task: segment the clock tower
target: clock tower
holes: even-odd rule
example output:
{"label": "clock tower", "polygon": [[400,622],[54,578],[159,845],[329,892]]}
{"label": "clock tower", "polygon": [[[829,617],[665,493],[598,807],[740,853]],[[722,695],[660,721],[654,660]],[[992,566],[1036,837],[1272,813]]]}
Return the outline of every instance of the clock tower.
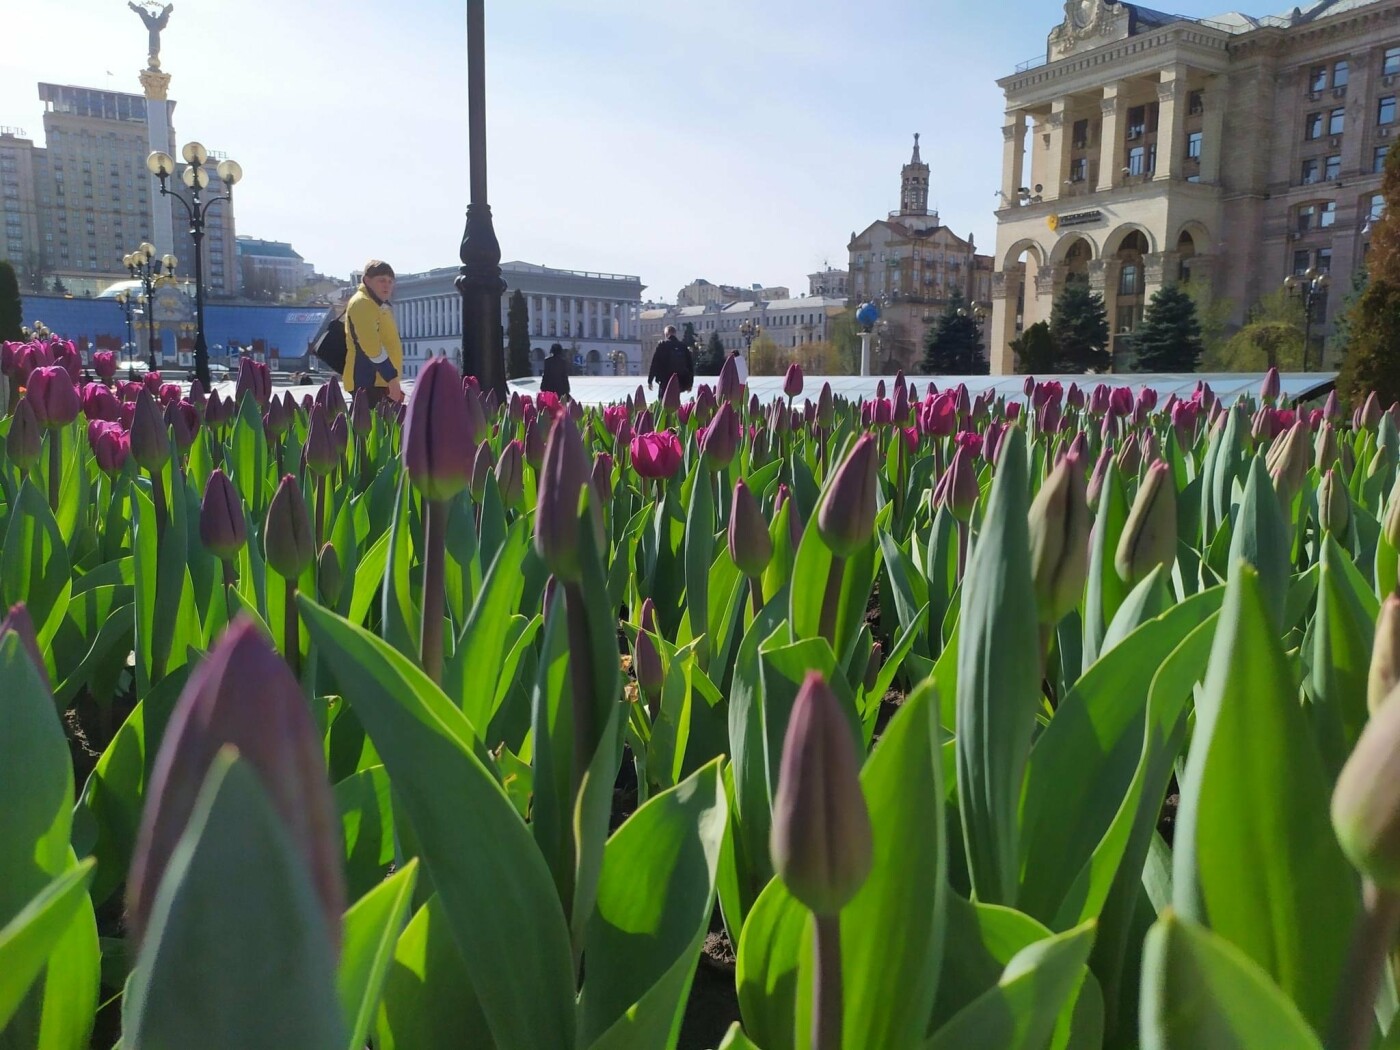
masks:
{"label": "clock tower", "polygon": [[915,132],[912,159],[902,168],[900,207],[900,216],[923,216],[928,214],[928,199],[930,167],[920,159],[919,134]]}

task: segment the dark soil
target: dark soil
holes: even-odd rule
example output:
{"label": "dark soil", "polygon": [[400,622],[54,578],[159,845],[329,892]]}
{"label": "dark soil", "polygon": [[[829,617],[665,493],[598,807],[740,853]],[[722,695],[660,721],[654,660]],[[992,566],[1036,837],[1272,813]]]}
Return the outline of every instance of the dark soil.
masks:
{"label": "dark soil", "polygon": [[1179,789],[1174,778],[1159,815],[1157,830],[1169,846],[1174,845],[1175,825],[1180,799]]}
{"label": "dark soil", "polygon": [[704,944],[686,1005],[677,1050],[710,1050],[717,1047],[732,1024],[740,1019],[735,979],[736,955],[724,927],[719,908],[715,907],[709,931]]}
{"label": "dark soil", "polygon": [[630,747],[624,747],[623,759],[614,785],[612,806],[609,822],[609,836],[618,829],[638,808],[638,785],[636,773],[636,765]]}

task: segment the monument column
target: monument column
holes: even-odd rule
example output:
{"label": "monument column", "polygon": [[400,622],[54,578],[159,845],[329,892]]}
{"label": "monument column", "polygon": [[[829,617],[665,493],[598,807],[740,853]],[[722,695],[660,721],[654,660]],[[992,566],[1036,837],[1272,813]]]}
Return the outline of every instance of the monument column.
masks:
{"label": "monument column", "polygon": [[1066,184],[1069,180],[1071,152],[1069,146],[1072,133],[1072,115],[1069,110],[1068,99],[1061,97],[1053,102],[1047,121],[1049,132],[1048,167],[1043,195],[1046,200],[1058,199],[1066,194]]}
{"label": "monument column", "polygon": [[[139,75],[146,101],[146,118],[148,134],[148,152],[174,152],[174,141],[172,135],[168,94],[171,76],[156,69],[145,69]],[[171,201],[162,195],[158,178],[153,174],[148,174],[148,194],[151,212],[151,240],[159,257],[175,251]]]}
{"label": "monument column", "polygon": [[1102,121],[1098,191],[1108,191],[1121,184],[1121,169],[1124,163],[1124,153],[1127,115],[1123,98],[1124,86],[1119,83],[1112,83],[1105,86],[1101,101]]}

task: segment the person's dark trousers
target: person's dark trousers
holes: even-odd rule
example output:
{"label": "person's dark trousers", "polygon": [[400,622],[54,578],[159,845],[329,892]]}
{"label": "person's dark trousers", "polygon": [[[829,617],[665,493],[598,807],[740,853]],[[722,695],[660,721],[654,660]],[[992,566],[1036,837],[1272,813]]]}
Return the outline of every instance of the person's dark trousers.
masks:
{"label": "person's dark trousers", "polygon": [[388,388],[376,385],[362,388],[366,394],[369,407],[373,410],[377,407],[379,403],[387,397]]}

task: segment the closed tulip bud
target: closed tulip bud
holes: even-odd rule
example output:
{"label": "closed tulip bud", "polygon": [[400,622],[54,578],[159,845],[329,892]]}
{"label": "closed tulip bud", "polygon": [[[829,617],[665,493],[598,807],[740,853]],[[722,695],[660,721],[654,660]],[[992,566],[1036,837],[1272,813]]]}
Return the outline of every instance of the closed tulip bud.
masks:
{"label": "closed tulip bud", "polygon": [[1391,592],[1381,606],[1375,629],[1372,655],[1368,675],[1367,701],[1370,714],[1375,717],[1382,704],[1400,684],[1400,593]]}
{"label": "closed tulip bud", "polygon": [[818,398],[816,415],[817,423],[822,429],[830,429],[834,423],[834,397],[829,382],[824,382]]}
{"label": "closed tulip bud", "polygon": [[656,630],[654,607],[651,598],[645,598],[642,605],[638,631],[633,651],[633,670],[642,696],[646,699],[653,721],[659,713],[659,707],[664,681],[664,674],[661,658],[653,636]]}
{"label": "closed tulip bud", "polygon": [[324,405],[316,404],[312,409],[307,439],[303,452],[306,466],[315,475],[324,476],[330,473],[336,465],[338,459],[333,438],[330,433],[326,412]]}
{"label": "closed tulip bud", "polygon": [[873,864],[873,845],[869,812],[859,781],[860,759],[852,729],[837,697],[818,672],[810,672],[799,691],[789,718],[773,810],[771,852],[775,871],[796,899],[818,915],[836,915],[857,893],[868,878]]}
{"label": "closed tulip bud", "polygon": [[1269,450],[1266,461],[1276,491],[1284,505],[1289,506],[1305,480],[1309,466],[1309,433],[1306,423],[1300,421],[1294,423],[1285,433],[1276,438]]}
{"label": "closed tulip bud", "polygon": [[590,484],[595,497],[600,505],[605,505],[611,501],[612,493],[612,480],[611,476],[613,465],[612,457],[607,453],[603,452],[597,454],[594,459],[590,475]]}
{"label": "closed tulip bud", "polygon": [[843,463],[837,468],[829,482],[817,510],[817,528],[824,543],[838,557],[849,558],[861,550],[873,538],[877,496],[877,479],[876,474],[878,447],[873,435],[866,433],[859,438]]}
{"label": "closed tulip bud", "polygon": [[488,412],[486,402],[478,390],[473,387],[464,392],[463,397],[466,411],[467,427],[471,443],[475,446],[486,439],[490,431],[488,416],[493,415],[495,410]]}
{"label": "closed tulip bud", "polygon": [[737,357],[728,354],[723,363],[718,377],[716,395],[718,401],[731,403],[736,410],[743,404],[744,386],[740,379],[737,368]]}
{"label": "closed tulip bud", "polygon": [[970,446],[959,444],[947,469],[935,488],[934,501],[936,505],[945,507],[958,520],[965,523],[970,521],[980,493],[975,466],[975,454]]}
{"label": "closed tulip bud", "polygon": [[787,368],[784,380],[783,391],[786,397],[795,398],[803,392],[804,378],[801,366],[796,362],[792,362]]}
{"label": "closed tulip bud", "polygon": [[341,566],[336,550],[332,544],[328,543],[322,547],[317,559],[317,588],[321,602],[328,607],[334,608],[338,605],[342,591],[343,581]]}
{"label": "closed tulip bud", "polygon": [[290,415],[282,400],[277,398],[272,398],[264,415],[264,424],[265,432],[274,442],[284,434],[290,428]]}
{"label": "closed tulip bud", "polygon": [[26,387],[26,397],[30,400],[36,420],[46,428],[55,429],[68,425],[76,419],[82,407],[80,395],[68,370],[60,366],[46,366],[36,368],[31,372]]}
{"label": "closed tulip bud", "polygon": [[675,413],[679,411],[680,405],[680,398],[679,377],[673,373],[668,380],[662,395],[662,407],[665,412]]}
{"label": "closed tulip bud", "polygon": [[1337,439],[1335,426],[1330,422],[1325,422],[1319,427],[1314,444],[1314,455],[1313,464],[1320,474],[1338,463],[1340,458],[1340,447]]}
{"label": "closed tulip bud", "polygon": [[786,483],[779,483],[775,499],[773,513],[776,520],[785,506],[788,508],[788,521],[789,543],[791,550],[795,551],[799,548],[804,526],[798,506],[791,498],[791,493]]}
{"label": "closed tulip bud", "polygon": [[479,504],[484,497],[487,479],[494,470],[496,463],[494,454],[488,442],[479,446],[474,461],[470,489],[472,499]]}
{"label": "closed tulip bud", "polygon": [[748,412],[749,419],[756,420],[761,419],[764,414],[761,402],[756,394],[752,394],[749,399]]}
{"label": "closed tulip bud", "polygon": [[350,413],[351,428],[358,436],[365,436],[369,434],[372,428],[373,414],[369,404],[367,391],[362,388],[354,392]]}
{"label": "closed tulip bud", "polygon": [[581,491],[588,482],[589,466],[577,428],[566,416],[555,422],[550,432],[540,473],[534,537],[536,550],[550,572],[566,583],[577,583],[583,578],[579,538],[579,504]]}
{"label": "closed tulip bud", "polygon": [[1340,402],[1335,387],[1328,395],[1324,405],[1323,411],[1324,417],[1328,422],[1335,423],[1341,419],[1341,411]]}
{"label": "closed tulip bud", "polygon": [[1396,480],[1386,501],[1382,524],[1382,534],[1394,549],[1400,550],[1400,475]]}
{"label": "closed tulip bud", "polygon": [[1400,890],[1400,702],[1400,694],[1393,690],[1375,709],[1338,777],[1332,798],[1331,815],[1333,826],[1341,847],[1353,866],[1378,887],[1393,893]]}
{"label": "closed tulip bud", "polygon": [[201,541],[214,556],[226,561],[235,558],[246,542],[246,523],[242,502],[236,490],[222,469],[217,469],[209,476],[201,506],[199,529]]}
{"label": "closed tulip bud", "polygon": [[130,452],[129,436],[119,423],[97,420],[89,423],[89,441],[95,460],[102,471],[110,476],[119,473],[124,467]]}
{"label": "closed tulip bud", "polygon": [[345,413],[340,413],[332,422],[330,426],[330,432],[336,451],[338,463],[344,459],[349,443],[349,425]]}
{"label": "closed tulip bud", "polygon": [[672,431],[661,431],[634,437],[630,449],[633,467],[639,476],[649,479],[661,479],[673,477],[681,466],[683,453],[679,440]]}
{"label": "closed tulip bud", "polygon": [[215,390],[210,393],[205,406],[205,421],[210,426],[221,426],[230,418],[232,405],[219,395],[219,391]]}
{"label": "closed tulip bud", "polygon": [[116,354],[111,351],[95,351],[92,356],[93,367],[96,375],[103,381],[109,381],[115,376],[116,366]]}
{"label": "closed tulip bud", "polygon": [[1122,447],[1117,456],[1117,466],[1120,474],[1126,477],[1131,477],[1137,474],[1142,462],[1140,450],[1137,443],[1129,436],[1127,440],[1123,441]]}
{"label": "closed tulip bud", "polygon": [[1260,388],[1260,400],[1267,405],[1272,405],[1279,399],[1281,392],[1281,381],[1278,367],[1269,367]]}
{"label": "closed tulip bud", "polygon": [[153,473],[162,469],[170,457],[170,444],[163,413],[148,390],[142,390],[138,396],[130,432],[131,455],[139,466]]}
{"label": "closed tulip bud", "polygon": [[1170,567],[1176,560],[1177,534],[1176,488],[1170,467],[1158,459],[1148,467],[1138,491],[1115,554],[1114,564],[1120,578],[1132,585],[1140,581],[1159,565]]}
{"label": "closed tulip bud", "polygon": [[207,396],[203,385],[197,377],[191,382],[188,400],[189,403],[202,411],[207,401]]}
{"label": "closed tulip bud", "polygon": [[116,421],[120,420],[120,403],[116,395],[107,387],[99,383],[89,383],[82,390],[81,400],[83,413],[88,420]]}
{"label": "closed tulip bud", "polygon": [[755,578],[762,575],[772,558],[773,548],[768,525],[753,494],[741,478],[734,485],[728,529],[728,544],[731,559],[745,576]]}
{"label": "closed tulip bud", "polygon": [[182,453],[188,451],[192,446],[197,435],[199,422],[197,414],[192,405],[178,401],[167,406],[165,413],[165,418],[175,450]]}
{"label": "closed tulip bud", "polygon": [[4,619],[0,621],[0,642],[9,634],[13,633],[19,638],[21,645],[35,668],[40,681],[46,688],[51,689],[50,682],[44,659],[38,645],[37,636],[32,620],[25,604],[21,602],[11,607]]}
{"label": "closed tulip bud", "polygon": [[338,378],[333,375],[318,390],[316,400],[317,404],[323,405],[328,421],[332,422],[345,413],[345,399]]}
{"label": "closed tulip bud", "polygon": [[1067,455],[1052,471],[1033,500],[1029,513],[1032,570],[1039,622],[1046,627],[1054,626],[1079,603],[1087,579],[1091,523],[1083,465],[1077,457]]}
{"label": "closed tulip bud", "polygon": [[523,450],[525,459],[534,469],[539,470],[543,464],[546,443],[550,432],[550,418],[546,416],[539,416],[526,425],[526,429]]}
{"label": "closed tulip bud", "polygon": [[41,455],[43,434],[27,395],[18,401],[6,440],[6,450],[8,458],[22,470],[31,470]]}
{"label": "closed tulip bud", "polygon": [[730,401],[724,401],[708,426],[701,433],[700,446],[706,462],[711,469],[723,469],[731,464],[739,448],[742,438],[742,424]]}
{"label": "closed tulip bud", "polygon": [[287,580],[297,580],[315,558],[316,552],[314,536],[307,508],[297,479],[290,474],[284,476],[270,504],[264,531],[265,558],[267,565]]}
{"label": "closed tulip bud", "polygon": [[1347,535],[1351,519],[1350,499],[1344,483],[1336,470],[1333,468],[1326,471],[1321,480],[1317,492],[1318,516],[1318,524],[1324,531],[1331,532],[1339,541],[1343,541]]}
{"label": "closed tulip bud", "polygon": [[324,763],[321,736],[312,721],[302,689],[283,660],[248,619],[236,619],[190,676],[170,717],[151,774],[127,888],[128,920],[137,943],[146,934],[157,890],[192,815],[202,785],[221,748],[233,746],[259,778],[274,809],[306,865],[333,945],[338,950],[345,893],[338,818]]}
{"label": "closed tulip bud", "polygon": [[446,501],[469,485],[475,449],[459,372],[446,356],[432,359],[419,375],[410,400],[402,443],[404,466],[411,482],[429,501]]}
{"label": "closed tulip bud", "polygon": [[508,507],[518,507],[523,500],[523,481],[524,447],[519,440],[512,440],[503,447],[500,458],[495,467],[495,473],[497,484],[503,504]]}
{"label": "closed tulip bud", "polygon": [[1379,424],[1383,411],[1378,396],[1374,390],[1368,394],[1361,410],[1360,419],[1360,427],[1368,429],[1375,429]]}
{"label": "closed tulip bud", "polygon": [[878,683],[879,676],[884,664],[883,645],[879,642],[874,642],[867,663],[863,684],[867,693],[874,689]]}

